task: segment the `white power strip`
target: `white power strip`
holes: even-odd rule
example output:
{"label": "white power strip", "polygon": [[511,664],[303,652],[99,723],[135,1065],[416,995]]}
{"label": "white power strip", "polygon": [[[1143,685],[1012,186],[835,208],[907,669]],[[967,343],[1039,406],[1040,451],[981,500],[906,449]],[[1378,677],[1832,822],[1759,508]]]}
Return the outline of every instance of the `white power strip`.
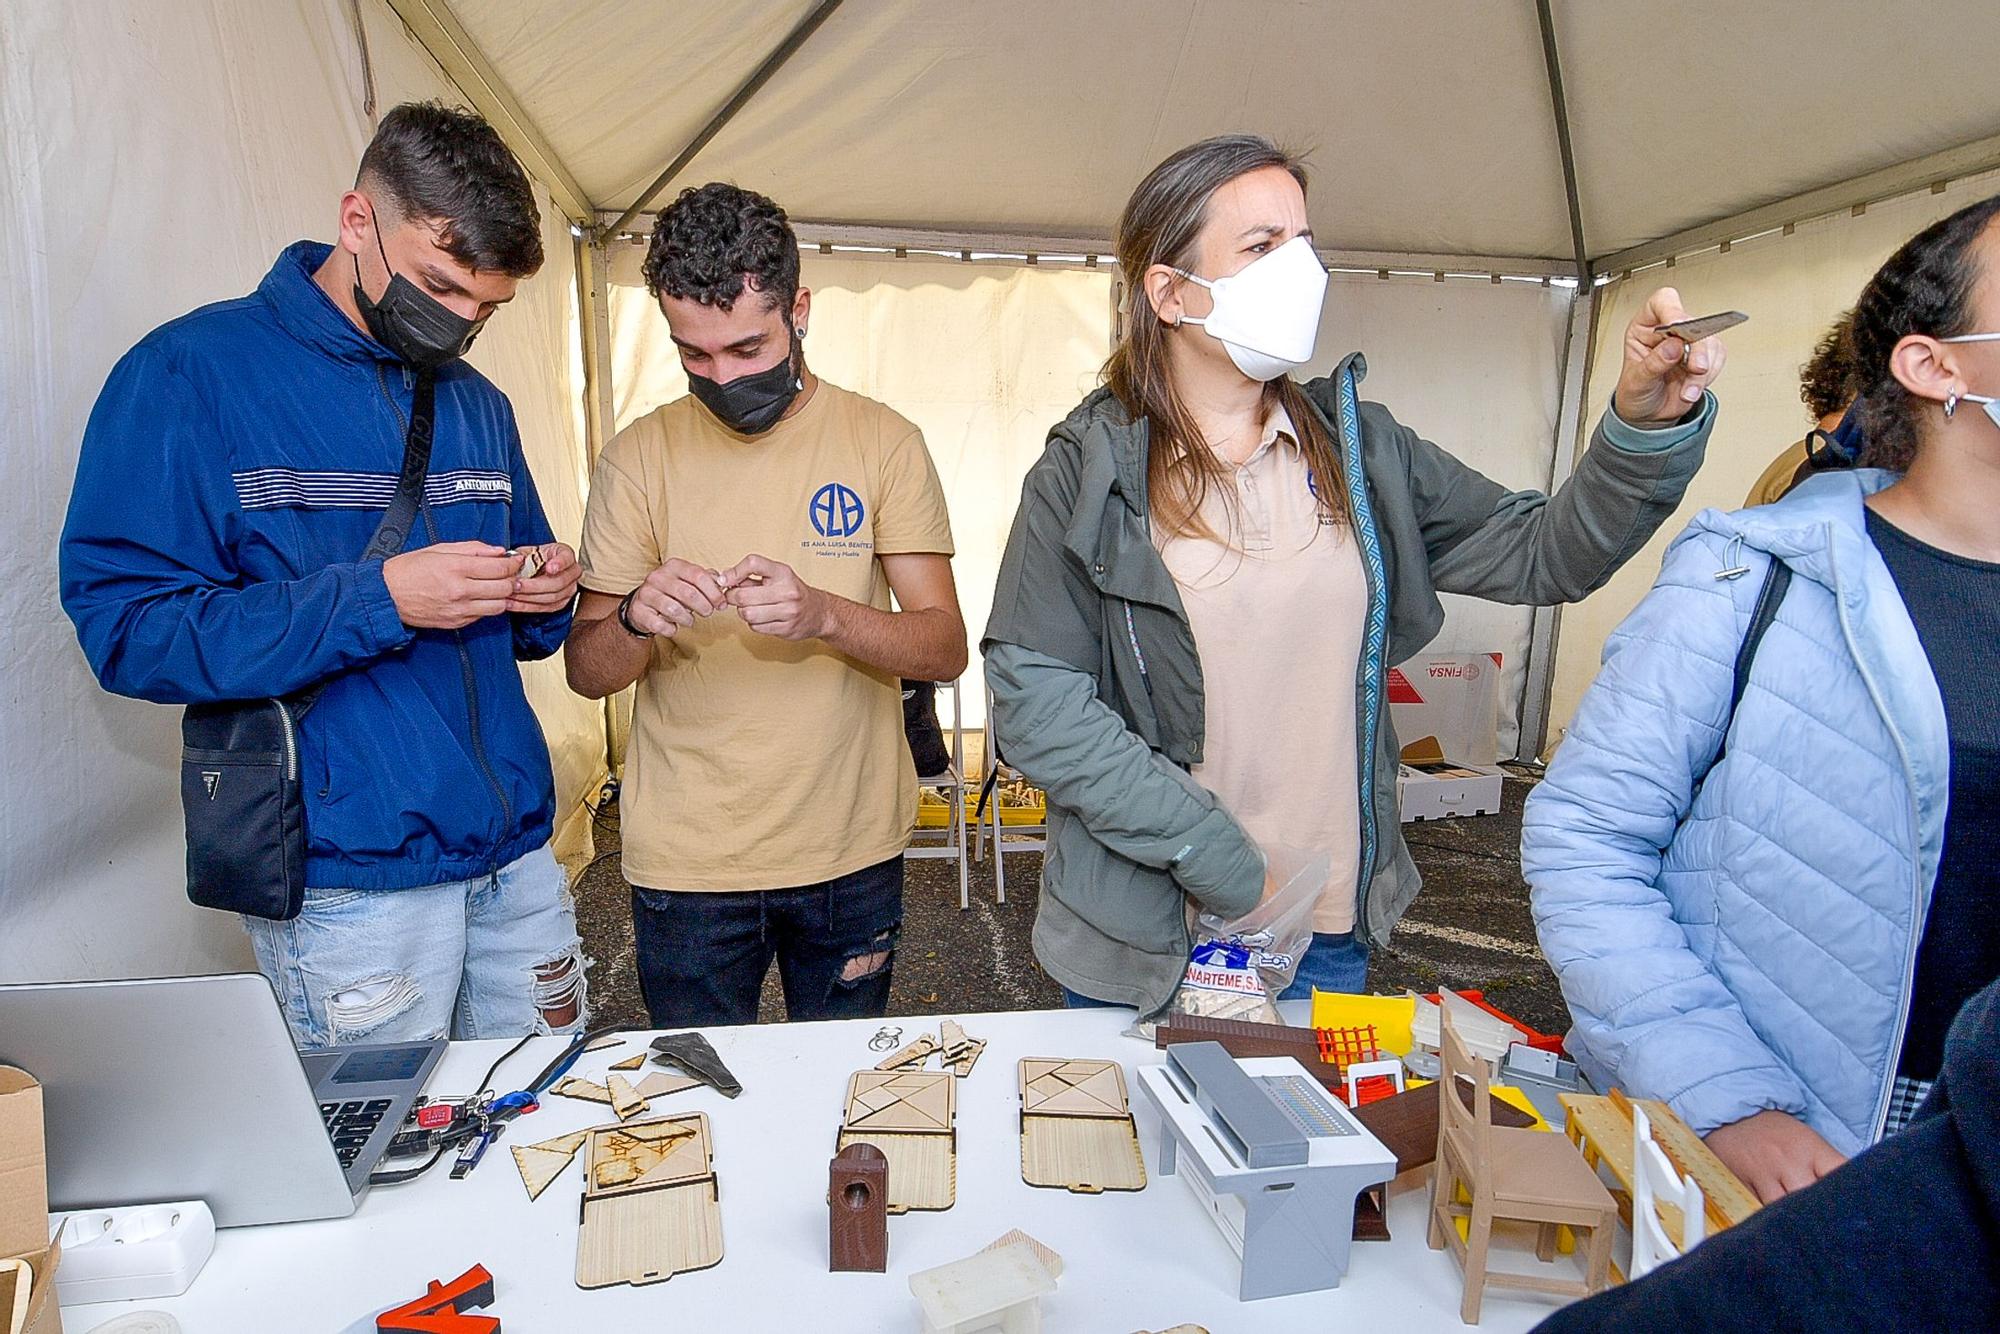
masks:
{"label": "white power strip", "polygon": [[120,1300],[140,1300],[176,1296],[186,1291],[210,1257],[216,1240],[212,1211],[201,1201],[72,1212],[51,1217],[51,1234],[60,1236],[62,1255],[56,1276],[59,1301],[64,1305]]}

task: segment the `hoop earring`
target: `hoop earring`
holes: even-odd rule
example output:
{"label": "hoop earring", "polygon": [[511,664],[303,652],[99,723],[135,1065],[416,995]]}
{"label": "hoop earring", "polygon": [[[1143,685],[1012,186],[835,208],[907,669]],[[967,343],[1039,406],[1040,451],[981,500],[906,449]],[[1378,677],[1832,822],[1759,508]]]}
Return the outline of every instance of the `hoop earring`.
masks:
{"label": "hoop earring", "polygon": [[1954,417],[1956,409],[1961,397],[1958,393],[1954,392],[1948,395],[1943,405],[1943,415],[1948,421]]}

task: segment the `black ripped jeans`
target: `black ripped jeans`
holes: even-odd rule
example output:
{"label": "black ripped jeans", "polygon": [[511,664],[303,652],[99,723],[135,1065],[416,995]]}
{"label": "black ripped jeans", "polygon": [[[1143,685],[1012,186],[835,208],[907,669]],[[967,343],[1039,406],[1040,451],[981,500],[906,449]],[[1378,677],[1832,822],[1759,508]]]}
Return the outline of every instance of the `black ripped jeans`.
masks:
{"label": "black ripped jeans", "polygon": [[[789,1019],[806,1020],[880,1017],[886,1012],[896,938],[901,927],[905,864],[900,856],[830,881],[798,888],[736,892],[671,891],[632,886],[638,974],[652,1024],[660,1029],[755,1023],[763,979],[775,954]],[[866,966],[874,955],[883,955],[879,967]]]}

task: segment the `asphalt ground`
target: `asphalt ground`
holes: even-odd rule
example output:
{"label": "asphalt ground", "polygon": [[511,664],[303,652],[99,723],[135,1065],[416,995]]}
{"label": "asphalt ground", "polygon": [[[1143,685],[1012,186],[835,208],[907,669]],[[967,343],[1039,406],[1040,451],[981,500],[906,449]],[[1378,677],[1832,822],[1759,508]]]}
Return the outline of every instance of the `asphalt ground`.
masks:
{"label": "asphalt ground", "polygon": [[[1404,825],[1404,832],[1426,885],[1386,949],[1376,951],[1369,968],[1369,990],[1390,994],[1448,986],[1484,991],[1488,1001],[1542,1032],[1561,1032],[1568,1026],[1557,985],[1537,949],[1518,859],[1521,812],[1532,778],[1509,776],[1500,814]],[[1007,855],[1008,902],[996,905],[990,849],[987,862],[972,864],[970,909],[958,908],[956,866],[948,859],[908,861],[904,927],[893,973],[890,1013],[897,1016],[942,1015],[1057,1007],[1061,992],[1035,963],[1029,941],[1038,895],[1040,856],[1032,851]],[[648,1027],[634,963],[630,892],[619,867],[616,803],[599,813],[594,830],[597,852],[575,881],[579,923],[588,956],[596,961],[590,975],[591,1006],[597,1022]],[[766,980],[760,1020],[773,1022],[785,1017],[774,968]]]}

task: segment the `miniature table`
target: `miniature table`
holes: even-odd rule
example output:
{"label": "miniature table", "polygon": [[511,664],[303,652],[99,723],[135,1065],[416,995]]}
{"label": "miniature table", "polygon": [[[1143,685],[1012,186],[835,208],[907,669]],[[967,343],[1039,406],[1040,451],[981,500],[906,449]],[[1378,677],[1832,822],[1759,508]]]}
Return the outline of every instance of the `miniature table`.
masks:
{"label": "miniature table", "polygon": [[[879,1020],[704,1030],[745,1091],[733,1101],[704,1086],[655,1099],[652,1113],[707,1112],[721,1197],[724,1258],[717,1266],[647,1286],[580,1290],[574,1282],[582,1176],[573,1168],[531,1203],[507,1149],[605,1123],[607,1108],[554,1096],[511,1128],[475,1173],[453,1182],[443,1166],[411,1185],[374,1189],[349,1219],[220,1231],[212,1259],[187,1293],[175,1299],[71,1306],[64,1311],[69,1334],[85,1334],[130,1309],[167,1310],[192,1334],[283,1330],[318,1334],[372,1327],[372,1314],[482,1263],[495,1278],[493,1307],[508,1334],[587,1328],[695,1327],[822,1330],[829,1334],[916,1330],[921,1317],[908,1285],[911,1274],[968,1257],[1016,1227],[1061,1253],[1066,1267],[1055,1291],[1041,1300],[1045,1330],[1119,1334],[1191,1323],[1220,1331],[1323,1331],[1336,1328],[1459,1331],[1460,1272],[1448,1254],[1426,1248],[1427,1175],[1407,1174],[1390,1187],[1387,1214],[1393,1241],[1356,1243],[1339,1289],[1239,1303],[1239,1259],[1182,1184],[1157,1177],[1142,1191],[1087,1196],[1027,1186],[1021,1178],[1016,1062],[1026,1056],[1118,1059],[1129,1073],[1165,1059],[1152,1045],[1123,1037],[1131,1010],[1096,1009],[960,1016],[967,1034],[990,1042],[973,1073],[958,1086],[958,1190],[954,1208],[891,1218],[887,1273],[828,1272],[826,1187],[849,1076],[881,1059],[868,1045]],[[466,1093],[507,1042],[454,1043],[429,1085],[435,1095]],[[1528,1330],[1561,1303],[1555,1298],[1512,1294],[1487,1301],[1481,1331]],[[502,1090],[530,1077],[562,1047],[554,1038],[533,1041],[495,1077]],[[1150,1169],[1162,1126],[1145,1099],[1133,1099]],[[936,1020],[906,1016],[898,1021],[910,1032]]]}

